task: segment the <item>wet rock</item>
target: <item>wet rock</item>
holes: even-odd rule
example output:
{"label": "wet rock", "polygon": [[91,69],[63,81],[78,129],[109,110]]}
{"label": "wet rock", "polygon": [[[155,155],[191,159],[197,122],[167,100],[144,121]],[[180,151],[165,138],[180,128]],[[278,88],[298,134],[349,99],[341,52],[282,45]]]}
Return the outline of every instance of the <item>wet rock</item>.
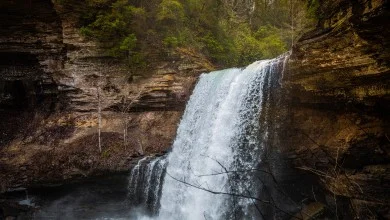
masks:
{"label": "wet rock", "polygon": [[30,207],[23,205],[19,205],[18,203],[10,201],[4,200],[0,200],[0,218],[9,220],[18,219],[30,219],[33,211]]}

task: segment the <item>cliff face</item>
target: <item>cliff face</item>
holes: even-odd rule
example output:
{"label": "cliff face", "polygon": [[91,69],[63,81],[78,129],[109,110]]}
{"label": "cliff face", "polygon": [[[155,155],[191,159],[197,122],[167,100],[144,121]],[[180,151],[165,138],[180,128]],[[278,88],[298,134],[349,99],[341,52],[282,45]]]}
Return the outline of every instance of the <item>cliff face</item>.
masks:
{"label": "cliff face", "polygon": [[[55,182],[98,174],[107,170],[112,172],[128,170],[137,157],[148,154],[159,154],[168,150],[175,135],[177,125],[198,75],[213,68],[205,58],[192,51],[181,50],[165,55],[157,54],[158,60],[147,60],[148,66],[146,73],[135,74],[119,62],[104,55],[104,50],[95,42],[87,40],[80,35],[77,23],[78,9],[82,4],[69,7],[62,7],[48,0],[19,0],[0,2],[1,21],[0,52],[0,177],[1,191],[14,187]],[[98,106],[101,108],[102,153],[98,149]]]}
{"label": "cliff face", "polygon": [[[283,79],[282,89],[284,108],[280,137],[281,145],[292,166],[318,177],[320,184],[328,191],[328,204],[346,205],[337,213],[341,216],[370,217],[389,217],[390,179],[390,139],[389,118],[390,106],[389,25],[388,21],[389,17],[388,4],[382,0],[362,1],[337,0],[339,1],[322,1],[319,9],[320,17],[317,28],[304,36],[295,46]],[[309,198],[314,199],[312,194]]]}
{"label": "cliff face", "polygon": [[[183,109],[198,75],[214,68],[205,58],[191,51],[181,50],[148,61],[148,72],[140,74],[132,73],[117,61],[107,57],[97,43],[85,39],[79,34],[77,23],[77,5],[67,8],[54,4],[49,0],[16,0],[0,2],[0,192],[14,187],[56,182],[102,173],[127,170],[138,157],[145,154],[160,154],[168,149],[174,137]],[[390,99],[389,78],[389,45],[388,4],[383,0],[344,0],[328,1],[321,1],[318,27],[307,34],[296,44],[283,76],[280,93],[282,100],[273,112],[281,120],[278,128],[277,143],[287,160],[286,165],[315,176],[328,196],[324,201],[331,206],[339,206],[343,208],[338,215],[353,216],[381,216],[388,219],[390,169],[389,164],[390,131],[389,126]],[[99,102],[102,110],[102,152],[98,152],[97,123]],[[306,196],[313,201],[317,199],[314,192]],[[291,189],[291,182],[286,182],[287,187]]]}

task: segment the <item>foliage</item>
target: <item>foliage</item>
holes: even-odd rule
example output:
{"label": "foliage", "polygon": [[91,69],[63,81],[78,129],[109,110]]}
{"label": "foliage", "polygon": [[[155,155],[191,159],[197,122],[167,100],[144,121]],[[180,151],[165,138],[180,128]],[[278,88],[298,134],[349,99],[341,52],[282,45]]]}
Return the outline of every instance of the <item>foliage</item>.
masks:
{"label": "foliage", "polygon": [[[81,23],[89,23],[85,20],[92,20],[92,22],[80,28],[82,34],[90,38],[93,38],[101,42],[103,46],[107,47],[108,54],[115,57],[123,58],[130,65],[142,63],[140,62],[141,56],[137,50],[138,42],[137,37],[143,30],[138,26],[143,22],[146,15],[145,10],[141,8],[135,7],[129,4],[127,0],[119,0],[115,1],[105,0],[87,0],[88,8],[92,8],[95,13],[89,13],[89,11],[83,14]],[[104,8],[104,10],[99,10],[99,8]],[[108,3],[110,7],[106,7]]]}
{"label": "foliage", "polygon": [[[132,67],[144,64],[143,58],[150,52],[155,53],[162,50],[172,50],[178,47],[185,47],[195,49],[205,54],[217,64],[228,66],[237,65],[246,65],[256,60],[274,57],[282,53],[292,46],[294,41],[310,22],[308,18],[318,7],[318,0],[310,0],[307,5],[303,0],[264,0],[242,1],[222,0],[152,0],[148,1],[130,0],[86,0],[84,9],[80,16],[81,33],[86,36],[97,40],[106,48],[109,55],[123,59]],[[63,2],[74,2],[77,0],[56,0]]]}
{"label": "foliage", "polygon": [[286,46],[288,46],[286,44],[281,37],[280,32],[277,28],[270,26],[261,26],[254,35],[260,42],[260,48],[262,48],[264,58],[271,58],[281,54],[282,53],[287,50]]}
{"label": "foliage", "polygon": [[184,10],[182,5],[179,1],[175,0],[162,0],[162,1],[159,5],[159,9],[157,15],[157,21],[166,21],[176,23],[183,21],[184,17]]}
{"label": "foliage", "polygon": [[128,35],[126,38],[124,38],[120,45],[119,49],[122,51],[127,52],[127,51],[131,51],[135,48],[137,40],[136,36],[133,34]]}
{"label": "foliage", "polygon": [[168,47],[169,48],[175,48],[179,46],[179,39],[178,41],[177,37],[172,36],[168,36],[164,38],[163,42],[164,46]]}
{"label": "foliage", "polygon": [[203,49],[206,54],[207,55],[215,61],[218,62],[218,61],[228,65],[234,65],[238,62],[235,62],[236,52],[235,53],[233,44],[225,39],[220,38],[220,39],[214,35],[210,33],[208,33],[208,34],[202,37],[200,41],[204,43],[204,47]]}
{"label": "foliage", "polygon": [[307,7],[307,13],[309,18],[317,18],[317,20],[320,16],[319,12],[318,12],[320,5],[319,0],[308,0]]}

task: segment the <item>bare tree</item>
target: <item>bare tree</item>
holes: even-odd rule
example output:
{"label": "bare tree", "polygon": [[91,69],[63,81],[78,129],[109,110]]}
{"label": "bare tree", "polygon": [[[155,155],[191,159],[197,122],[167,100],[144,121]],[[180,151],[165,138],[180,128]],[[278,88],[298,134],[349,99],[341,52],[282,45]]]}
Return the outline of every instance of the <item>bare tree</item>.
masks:
{"label": "bare tree", "polygon": [[[140,97],[144,90],[144,88],[141,88],[139,92],[130,100],[126,97],[123,98],[122,118],[123,122],[123,136],[124,146],[126,147],[128,136],[129,116],[128,118],[127,113],[130,109],[136,102]],[[143,153],[143,149],[142,144],[140,140],[138,140],[138,144],[140,147],[140,151],[142,155]]]}
{"label": "bare tree", "polygon": [[101,141],[101,105],[100,90],[100,86],[98,85],[97,89],[98,105],[98,144],[100,154],[102,152]]}
{"label": "bare tree", "polygon": [[96,89],[97,97],[97,102],[98,124],[98,145],[99,151],[101,154],[102,150],[101,131],[102,126],[101,113],[101,88],[100,88],[102,83],[101,81],[102,73],[101,75],[101,70],[99,67],[98,73],[98,77]]}
{"label": "bare tree", "polygon": [[[233,191],[228,192],[224,191],[216,191],[205,187],[198,183],[191,183],[184,179],[180,179],[171,175],[169,172],[166,172],[166,175],[176,181],[186,185],[212,194],[219,195],[225,195],[233,197],[240,198],[249,199],[260,215],[265,219],[264,215],[261,211],[257,204],[258,203],[264,204],[268,206],[274,207],[275,209],[288,216],[295,220],[304,219],[303,216],[295,215],[284,210],[278,206],[272,196],[270,196],[269,200],[265,200],[251,194],[248,189],[245,189],[245,193],[237,193]],[[227,169],[222,163],[215,159],[204,155],[204,156],[209,158],[216,162],[222,169],[222,171],[209,174],[199,175],[195,175],[198,177],[210,176],[223,175],[227,175],[229,180],[230,181],[234,181],[230,178],[230,174],[234,175],[238,175],[243,173],[252,172],[261,172],[270,175],[274,182],[275,182],[277,191],[282,194],[295,203],[277,184],[276,179],[272,172],[264,170],[258,169],[234,170],[232,171]],[[258,178],[261,183],[266,187],[266,185],[262,180]],[[306,215],[309,216],[309,213],[301,212]]]}

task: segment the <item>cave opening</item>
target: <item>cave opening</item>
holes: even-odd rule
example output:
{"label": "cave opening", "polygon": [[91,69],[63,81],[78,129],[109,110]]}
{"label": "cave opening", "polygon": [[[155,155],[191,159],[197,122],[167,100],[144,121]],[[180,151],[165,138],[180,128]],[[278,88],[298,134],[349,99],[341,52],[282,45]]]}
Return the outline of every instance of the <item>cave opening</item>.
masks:
{"label": "cave opening", "polygon": [[4,146],[8,144],[17,137],[27,133],[28,129],[33,129],[34,121],[38,116],[46,115],[52,111],[56,103],[57,91],[57,85],[48,74],[43,71],[36,56],[30,53],[12,52],[0,52],[0,140],[0,147]]}
{"label": "cave opening", "polygon": [[20,110],[25,108],[28,106],[26,89],[21,80],[15,80],[13,81],[5,81],[4,84],[3,88],[1,94],[2,92],[3,99],[1,103],[3,108],[5,109]]}
{"label": "cave opening", "polygon": [[27,93],[26,89],[21,80],[12,80],[8,81],[4,81],[0,82],[0,121],[1,119],[0,128],[0,147],[10,142],[17,134],[23,130],[23,124],[27,124],[31,121],[33,116],[28,110],[28,102]]}

